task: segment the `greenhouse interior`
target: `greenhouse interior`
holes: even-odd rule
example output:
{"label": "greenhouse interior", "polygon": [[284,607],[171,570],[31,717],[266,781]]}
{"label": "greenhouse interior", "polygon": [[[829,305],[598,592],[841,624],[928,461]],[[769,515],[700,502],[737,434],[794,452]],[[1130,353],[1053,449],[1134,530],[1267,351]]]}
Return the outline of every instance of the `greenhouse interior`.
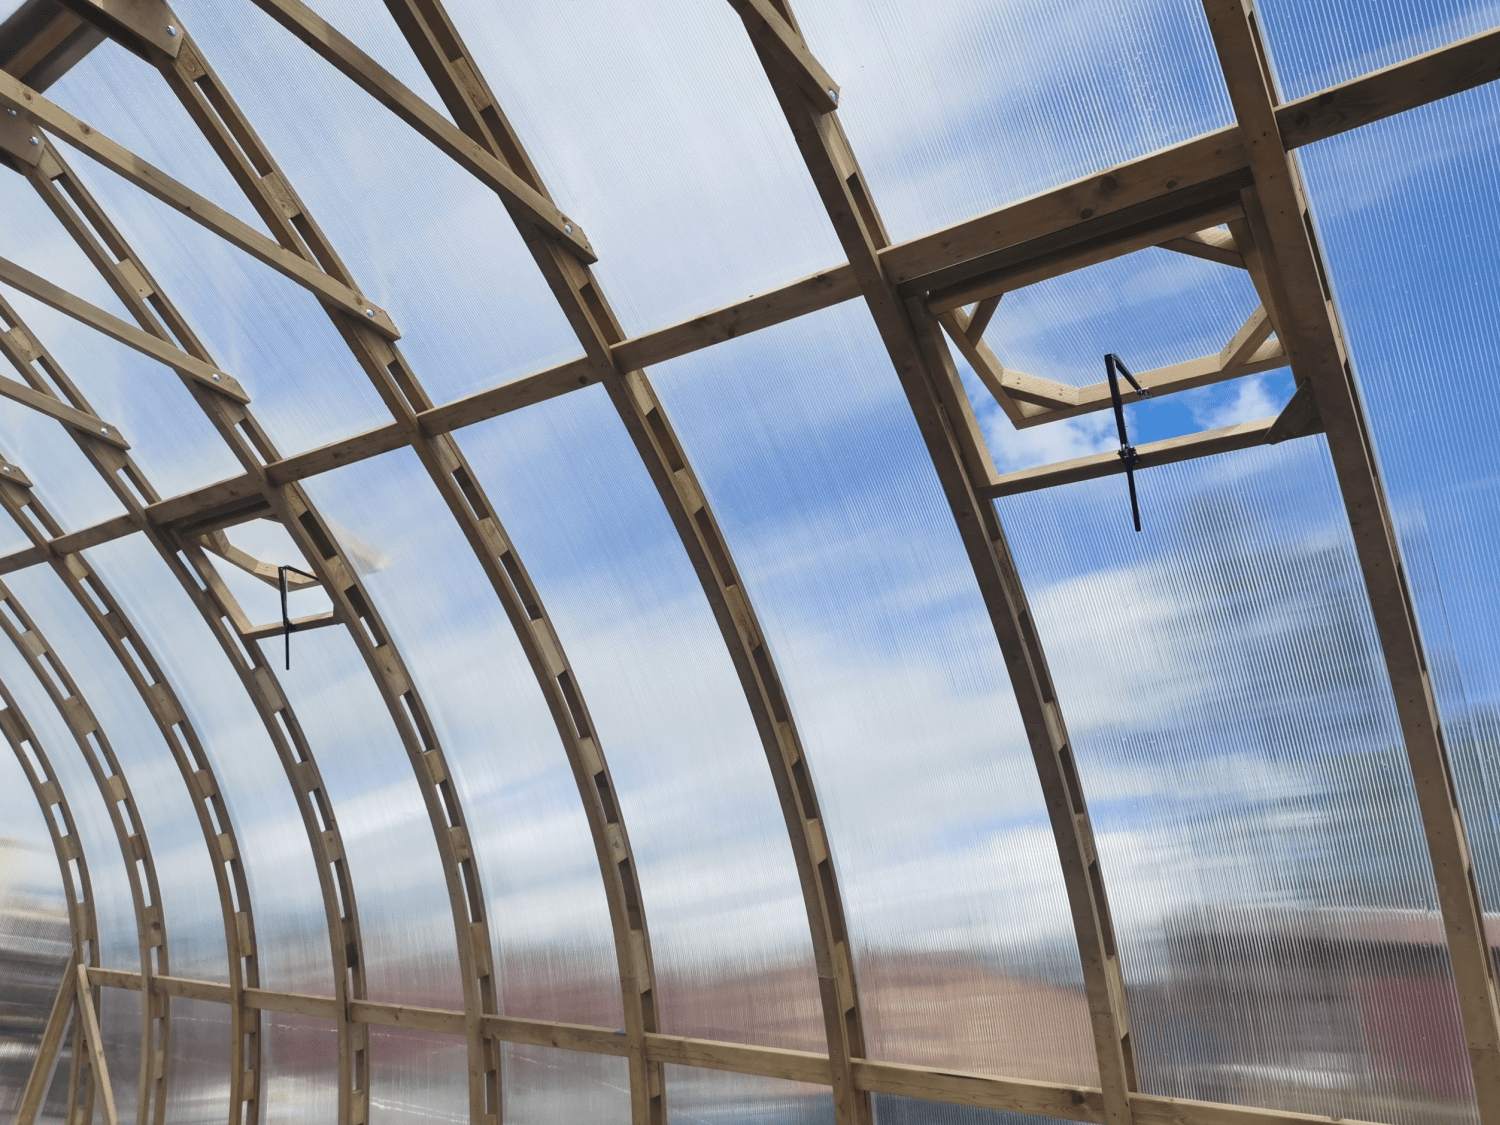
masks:
{"label": "greenhouse interior", "polygon": [[1493,0],[166,0],[0,0],[0,736],[0,1120],[64,1125],[472,1123],[476,1125],[1500,1125],[1500,366],[1500,4]]}

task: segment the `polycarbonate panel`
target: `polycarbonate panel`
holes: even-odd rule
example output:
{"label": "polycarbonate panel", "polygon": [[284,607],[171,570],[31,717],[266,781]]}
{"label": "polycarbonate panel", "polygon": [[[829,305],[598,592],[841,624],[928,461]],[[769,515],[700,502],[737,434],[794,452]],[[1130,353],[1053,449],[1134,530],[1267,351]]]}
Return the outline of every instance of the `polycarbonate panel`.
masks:
{"label": "polycarbonate panel", "polygon": [[[294,634],[291,670],[284,670],[281,640],[262,642],[263,653],[274,667],[316,758],[340,829],[360,917],[368,991],[371,998],[435,1007],[463,1007],[453,918],[434,837],[411,766],[380,694],[355,645],[342,627],[330,627]],[[317,990],[324,993],[332,987],[322,967]]]}
{"label": "polycarbonate panel", "polygon": [[1412,1125],[1474,1116],[1452,978],[1436,910],[1434,889],[1390,689],[1323,438],[1317,437],[1142,473],[1143,534],[1131,531],[1123,481],[1117,477],[1013,498],[1000,505],[1046,651],[1090,808],[1125,976],[1140,1086],[1149,1092]]}
{"label": "polycarbonate panel", "polygon": [[[132,536],[89,550],[87,560],[118,599],[162,669],[204,745],[238,839],[256,927],[257,955],[262,987],[309,992],[326,980],[326,941],[315,871],[288,785],[266,731],[226,657],[163,560],[142,537]],[[222,920],[197,826],[182,844],[204,871],[196,908],[205,930],[204,955],[193,960],[194,971],[217,980],[225,978]],[[134,689],[124,687],[110,696],[140,715],[137,727],[158,773],[157,785],[184,793],[184,782]],[[159,855],[158,867],[179,866],[187,859]],[[186,963],[177,972],[190,976]],[[210,947],[206,934],[216,935]]]}
{"label": "polycarbonate panel", "polygon": [[[35,496],[64,531],[76,530],[87,525],[124,514],[124,509],[56,421],[6,397],[0,400],[0,460],[19,468],[32,483]],[[0,516],[1,538],[10,550],[29,545],[31,541],[10,515]],[[32,525],[46,537],[53,532],[37,520]],[[0,366],[0,378],[8,377],[9,367]]]}
{"label": "polycarbonate panel", "polygon": [[263,1060],[262,1065],[262,1111],[267,1122],[276,1125],[323,1125],[337,1119],[337,1031],[331,1022],[289,1013],[265,1011],[262,1015]]}
{"label": "polycarbonate panel", "polygon": [[[102,988],[96,999],[105,1063],[118,1114],[123,1118],[135,1120],[140,1077],[142,1030],[142,997],[139,992],[113,988]],[[103,1110],[96,1095],[95,1113],[102,1120]]]}
{"label": "polycarbonate panel", "polygon": [[827,1088],[777,1079],[669,1065],[664,1068],[668,1111],[672,1120],[734,1125],[828,1125],[833,1121],[832,1095]]}
{"label": "polycarbonate panel", "polygon": [[[0,1113],[10,1119],[16,1113],[59,987],[70,985],[71,940],[67,907],[57,861],[44,818],[21,767],[8,747],[0,748],[0,884],[0,979],[6,983],[0,998]],[[65,1058],[58,1067],[65,1080],[54,1085],[65,1088],[68,1062]],[[66,1102],[47,1108],[61,1112]]]}
{"label": "polycarbonate panel", "polygon": [[1258,0],[1256,7],[1268,41],[1269,52],[1284,98],[1297,98],[1496,26],[1495,6],[1485,0]]}
{"label": "polycarbonate panel", "polygon": [[623,1020],[615,952],[599,866],[572,771],[536,678],[494,591],[448,508],[413,452],[404,450],[309,480],[308,489],[318,507],[351,542],[379,544],[381,558],[365,568],[365,583],[434,721],[468,819],[482,878],[505,1013],[618,1027]]}
{"label": "polycarbonate panel", "polygon": [[[390,417],[314,297],[296,284],[81,154],[64,149],[70,164],[226,372],[238,379],[251,396],[254,412],[286,454],[387,421]],[[109,41],[95,49],[47,92],[48,96],[141,156],[256,227],[261,227],[245,198],[157,71]],[[177,378],[163,369],[160,378]]]}
{"label": "polycarbonate panel", "polygon": [[[436,398],[449,398],[574,357],[582,351],[496,194],[295,40],[252,4],[199,0],[187,17],[198,41],[366,295],[387,310],[404,333],[400,346],[426,387]],[[324,15],[337,26],[351,29],[376,20],[393,27],[384,6],[356,2],[324,6]]]}
{"label": "polycarbonate panel", "polygon": [[554,1125],[558,1122],[588,1122],[600,1125],[627,1125],[631,1120],[628,1065],[626,1059],[526,1045],[506,1043],[502,1050],[504,1119],[514,1125]]}
{"label": "polycarbonate panel", "polygon": [[[93,888],[100,942],[100,961],[105,965],[137,972],[140,968],[134,916],[124,860],[96,784],[66,726],[11,642],[0,638],[0,676],[49,761],[74,819]],[[13,752],[7,744],[2,752],[5,762],[16,769],[13,803],[37,809],[33,793],[21,774]],[[54,857],[51,878],[62,893],[51,839],[42,838],[48,857]],[[59,811],[56,815],[59,828],[65,827]],[[8,838],[15,829],[7,829],[4,836]]]}
{"label": "polycarbonate panel", "polygon": [[1230,123],[1232,116],[1199,0],[1148,0],[1064,6],[1032,0],[1002,4],[973,0],[914,5],[895,0],[805,0],[794,7],[812,51],[840,85],[839,115],[893,239],[915,236]]}
{"label": "polycarbonate panel", "polygon": [[669,1032],[816,1050],[825,1046],[804,906],[784,825],[764,755],[721,635],[662,503],[601,388],[593,388],[465,430],[462,441],[556,625],[611,769],[635,855],[653,945],[661,1026]]}
{"label": "polycarbonate panel", "polygon": [[[371,1121],[380,1122],[427,1121],[462,1122],[468,1120],[467,1043],[461,1035],[446,1035],[406,1028],[370,1026],[369,1035]],[[502,1070],[502,1091],[510,1076]]]}
{"label": "polycarbonate panel", "polygon": [[[186,787],[154,722],[95,628],[54,574],[19,575],[13,589],[76,682],[110,744],[129,783],[156,866],[172,974],[222,979],[226,971],[224,937],[210,861]],[[94,792],[99,791],[76,742],[34,676],[17,674],[6,678],[47,749],[61,778],[63,756],[76,762],[76,776]],[[132,920],[128,950],[121,950],[131,968],[139,970]],[[118,855],[121,848],[105,821],[109,849]]]}
{"label": "polycarbonate panel", "polygon": [[226,1004],[175,997],[170,999],[171,1043],[167,1121],[184,1125],[213,1125],[226,1120],[229,1110],[229,1087],[232,1041],[230,1022],[231,1008]]}
{"label": "polycarbonate panel", "polygon": [[1500,142],[1490,124],[1500,119],[1500,91],[1490,86],[1303,150],[1303,165],[1338,304],[1374,432],[1468,827],[1481,897],[1491,912],[1500,909],[1500,832],[1494,764],[1500,745],[1500,715],[1494,704],[1500,684],[1500,616],[1494,603],[1494,543],[1500,531],[1500,496],[1495,489],[1500,408],[1494,396],[1494,358],[1500,348],[1500,307],[1493,281],[1500,269]]}
{"label": "polycarbonate panel", "polygon": [[1007,1111],[986,1109],[963,1105],[923,1101],[891,1095],[873,1095],[873,1106],[876,1125],[1048,1125],[1058,1119]]}
{"label": "polycarbonate panel", "polygon": [[958,534],[894,372],[862,304],[813,315],[664,365],[657,371],[660,391],[718,514],[777,662],[801,734],[842,886],[871,1057],[1084,1084],[1098,1080],[1068,905],[1032,759],[996,642]]}
{"label": "polycarbonate panel", "polygon": [[626,6],[609,0],[576,0],[562,17],[548,6],[513,5],[501,10],[488,0],[456,0],[446,7],[560,207],[583,225],[600,259],[595,272],[630,332],[648,331],[844,260],[743,25],[728,4],[678,0]]}

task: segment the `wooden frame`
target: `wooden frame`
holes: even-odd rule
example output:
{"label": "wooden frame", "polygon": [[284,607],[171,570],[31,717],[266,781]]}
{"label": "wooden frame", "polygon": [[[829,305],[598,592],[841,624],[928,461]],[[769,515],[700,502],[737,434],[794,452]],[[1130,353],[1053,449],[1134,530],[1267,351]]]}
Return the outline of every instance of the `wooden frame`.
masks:
{"label": "wooden frame", "polygon": [[[827,1056],[663,1036],[641,1015],[623,1032],[498,1017],[467,992],[465,1012],[441,1012],[156,979],[151,987],[192,989],[250,1014],[270,1007],[464,1034],[482,1061],[491,1039],[539,1043],[630,1058],[636,1120],[656,1118],[660,1065],[668,1061],[831,1084],[841,1122],[861,1120],[869,1090],[1108,1122],[1325,1122],[1321,1117],[1147,1097],[1133,1089],[1125,1013],[1104,891],[1064,728],[1019,582],[988,498],[1029,485],[993,472],[932,312],[953,313],[960,297],[981,305],[942,326],[976,344],[1004,286],[1151,243],[1251,270],[1267,316],[1249,321],[1221,353],[1159,377],[1164,386],[1190,385],[1285,361],[1263,333],[1274,320],[1300,385],[1282,418],[1189,438],[1148,455],[1160,461],[1296,435],[1326,425],[1398,703],[1433,861],[1484,1121],[1500,1120],[1500,1024],[1463,830],[1399,557],[1335,322],[1331,318],[1289,150],[1500,77],[1500,30],[1488,32],[1285,105],[1276,104],[1254,25],[1239,0],[1205,0],[1240,124],[899,245],[888,245],[834,113],[838,95],[779,0],[736,0],[850,261],[648,336],[625,339],[591,275],[581,232],[558,229],[556,209],[437,0],[389,0],[389,5],[458,125],[454,131],[324,23],[309,24],[295,0],[256,0],[373,94],[499,193],[584,345],[586,357],[449,404],[430,403],[392,345],[395,325],[365,304],[327,245],[255,242],[181,187],[26,89],[0,77],[0,98],[275,267],[318,294],[358,355],[397,356],[398,375],[381,386],[396,422],[283,460],[260,432],[230,439],[245,475],[141,506],[130,516],[64,535],[55,525],[0,563],[0,573],[46,560],[67,567],[82,549],[144,528],[171,541],[265,512],[286,523],[334,596],[338,621],[375,623],[378,650],[391,648],[331,538],[296,486],[302,478],[407,445],[450,490],[468,471],[447,435],[458,427],[601,382],[635,441],[703,581],[765,740],[803,880],[827,1008],[853,1003],[853,974],[834,957],[843,920],[837,900],[807,886],[811,857],[826,849],[811,792],[785,791],[782,774],[801,760],[794,731],[774,730],[780,687],[775,671],[746,667],[762,642],[721,536],[641,366],[859,296],[866,301],[896,366],[962,532],[1020,700],[1062,857],[1094,1015],[1103,1089],[1092,1091],[868,1061],[858,1048],[858,1019],[830,1031]],[[247,123],[208,120],[234,105],[188,40],[132,42],[140,5],[68,0],[160,66],[259,208],[268,187],[245,182]],[[208,381],[217,370],[198,342],[148,328],[129,344],[150,347],[177,369],[224,432],[250,417],[241,400]],[[367,652],[429,801],[447,773],[416,701],[416,727],[404,725],[391,698],[416,698],[392,648],[385,674]],[[1017,379],[1018,426],[1099,407],[1098,394]],[[455,495],[449,504],[481,557],[506,543],[489,503]],[[123,324],[1,261],[2,280],[29,286],[115,338]],[[1232,247],[1189,229],[1193,220],[1238,210]],[[93,418],[31,401],[83,439]],[[0,150],[15,168],[37,165],[2,128]],[[1051,466],[1041,477],[1080,479],[1102,465]],[[638,988],[617,930],[622,987]],[[0,471],[7,494],[25,479],[7,463]],[[731,607],[747,611],[749,624],[726,620]]]}

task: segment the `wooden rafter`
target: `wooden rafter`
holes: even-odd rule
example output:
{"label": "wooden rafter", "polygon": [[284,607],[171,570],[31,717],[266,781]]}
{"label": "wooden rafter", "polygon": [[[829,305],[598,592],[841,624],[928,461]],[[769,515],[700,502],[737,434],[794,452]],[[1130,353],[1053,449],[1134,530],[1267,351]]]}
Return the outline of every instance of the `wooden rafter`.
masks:
{"label": "wooden rafter", "polygon": [[[94,1075],[105,1125],[119,1125],[117,1112],[93,993],[86,965],[70,965],[69,972],[74,975],[75,1004]],[[143,1125],[144,1118],[137,1118]]]}
{"label": "wooden rafter", "polygon": [[1481,1122],[1500,1122],[1500,1022],[1495,979],[1463,819],[1398,542],[1350,362],[1294,162],[1282,138],[1276,90],[1254,12],[1245,0],[1205,0],[1204,6],[1232,104],[1246,144],[1255,187],[1244,196],[1252,250],[1246,258],[1291,358],[1293,371],[1321,418],[1391,684],[1429,852],[1438,902],[1448,946]]}
{"label": "wooden rafter", "polygon": [[[83,845],[67,794],[52,765],[48,752],[37,738],[5,684],[0,681],[0,734],[12,749],[32,791],[49,834],[68,912],[71,949],[70,965],[98,966],[100,950],[92,882]],[[81,1049],[81,1027],[75,1020],[68,1103],[70,1115],[77,1111],[88,1121],[93,1101],[93,1075],[87,1064],[88,1054]],[[21,1098],[15,1125],[32,1125],[46,1096],[53,1069],[51,1062],[44,1062],[45,1042]],[[71,976],[65,977],[60,992],[71,1003],[73,989]],[[49,1019],[48,1032],[54,1027]]]}
{"label": "wooden rafter", "polygon": [[[1013,687],[1052,828],[1076,935],[1101,1081],[1102,1120],[1112,1125],[1130,1125],[1135,1070],[1124,991],[1099,857],[1063,717],[1021,583],[993,505],[976,493],[976,482],[988,479],[989,459],[939,327],[920,296],[906,302],[879,255],[888,238],[857,161],[836,115],[809,114],[762,52],[762,62],[825,209],[860,281],[865,302],[904,390],[967,553]],[[779,0],[783,14],[795,24],[786,0]]]}
{"label": "wooden rafter", "polygon": [[[141,1041],[138,1061],[136,1118],[140,1125],[150,1122],[160,1125],[165,1120],[171,1028],[167,1002],[149,984],[157,973],[170,973],[167,933],[153,851],[131,787],[106,732],[63,661],[14,594],[0,582],[0,626],[46,694],[66,726],[93,779],[115,835],[126,874],[136,931],[137,950],[146,998],[141,1007]],[[19,722],[21,717],[13,698],[4,700]],[[11,494],[15,486],[0,485],[0,493]],[[4,499],[5,507],[15,515],[10,498]]]}
{"label": "wooden rafter", "polygon": [[[623,365],[613,350],[626,336],[597,279],[587,267],[534,236],[523,224],[518,230],[583,347],[656,488],[698,576],[729,652],[763,745],[785,823],[808,919],[826,1034],[834,1063],[833,1096],[840,1121],[867,1121],[864,1099],[853,1090],[847,1061],[863,1034],[842,900],[811,777],[777,669],[726,540],[687,455],[644,369]],[[387,6],[460,128],[547,195],[546,186],[439,0],[388,0]],[[632,1119],[638,1125],[665,1119],[665,1096],[661,1068],[646,1057],[644,1039],[656,1030],[654,1008],[627,1003],[627,1031],[631,1038]],[[622,985],[641,985],[622,965]]]}

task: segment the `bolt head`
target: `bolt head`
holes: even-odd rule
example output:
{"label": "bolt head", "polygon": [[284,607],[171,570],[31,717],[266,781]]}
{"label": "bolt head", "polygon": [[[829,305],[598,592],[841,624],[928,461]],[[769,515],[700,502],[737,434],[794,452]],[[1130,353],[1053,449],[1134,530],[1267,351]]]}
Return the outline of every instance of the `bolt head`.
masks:
{"label": "bolt head", "polygon": [[372,308],[367,308],[363,311],[366,318],[373,319],[376,317],[376,311]]}
{"label": "bolt head", "polygon": [[570,222],[565,222],[563,228],[565,233],[569,234],[573,233],[573,224]]}
{"label": "bolt head", "polygon": [[29,139],[29,144],[32,146],[39,146],[40,142],[39,137],[35,136],[31,136]]}
{"label": "bolt head", "polygon": [[14,117],[18,116],[18,110],[14,107],[7,107],[6,112],[8,116]]}
{"label": "bolt head", "polygon": [[173,25],[168,24],[165,28],[166,35],[170,38],[175,38],[178,33],[178,29]]}
{"label": "bolt head", "polygon": [[221,375],[216,372],[211,375],[213,381],[221,381]]}
{"label": "bolt head", "polygon": [[830,88],[827,92],[830,100],[835,104],[837,104],[839,99],[839,94],[837,90]]}
{"label": "bolt head", "polygon": [[108,434],[109,430],[108,425],[101,425],[100,430],[101,434]]}

